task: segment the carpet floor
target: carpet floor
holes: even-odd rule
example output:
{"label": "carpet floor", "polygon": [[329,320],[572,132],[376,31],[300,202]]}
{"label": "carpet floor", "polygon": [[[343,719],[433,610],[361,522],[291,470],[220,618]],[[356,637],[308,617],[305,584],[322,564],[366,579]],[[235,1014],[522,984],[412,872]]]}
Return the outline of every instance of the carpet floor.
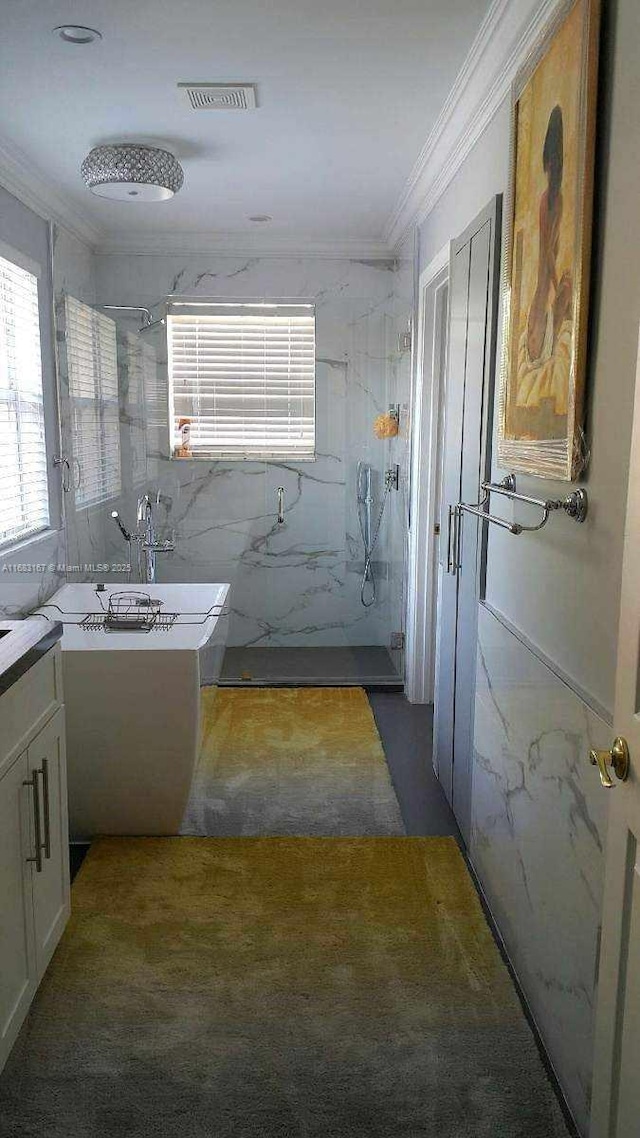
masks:
{"label": "carpet floor", "polygon": [[405,831],[374,718],[364,689],[352,687],[320,688],[204,689],[201,753],[181,833],[199,836],[351,836],[402,835]]}
{"label": "carpet floor", "polygon": [[0,1133],[19,1138],[321,1138],[567,1138],[564,1123],[508,975],[495,946],[456,843],[452,838],[260,839],[101,839],[93,845],[73,887],[73,915],[0,1082]]}

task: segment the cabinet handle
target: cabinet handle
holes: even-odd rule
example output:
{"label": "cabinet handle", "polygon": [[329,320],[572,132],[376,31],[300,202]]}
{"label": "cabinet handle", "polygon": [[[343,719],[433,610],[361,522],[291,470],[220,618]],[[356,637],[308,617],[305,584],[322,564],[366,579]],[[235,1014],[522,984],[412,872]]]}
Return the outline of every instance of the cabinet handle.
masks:
{"label": "cabinet handle", "polygon": [[51,858],[51,839],[50,816],[49,774],[48,769],[48,760],[43,758],[41,770],[43,785],[43,805],[44,827],[44,842],[42,847],[44,850],[46,860]]}
{"label": "cabinet handle", "polygon": [[448,508],[448,527],[447,550],[447,573],[456,575],[460,567],[459,563],[460,529],[460,514],[458,506],[450,506]]}
{"label": "cabinet handle", "polygon": [[35,854],[26,859],[28,863],[35,863],[37,873],[42,872],[42,846],[40,816],[40,806],[38,782],[38,773],[36,770],[30,779],[22,781],[24,786],[31,786],[33,790],[33,806],[35,837]]}

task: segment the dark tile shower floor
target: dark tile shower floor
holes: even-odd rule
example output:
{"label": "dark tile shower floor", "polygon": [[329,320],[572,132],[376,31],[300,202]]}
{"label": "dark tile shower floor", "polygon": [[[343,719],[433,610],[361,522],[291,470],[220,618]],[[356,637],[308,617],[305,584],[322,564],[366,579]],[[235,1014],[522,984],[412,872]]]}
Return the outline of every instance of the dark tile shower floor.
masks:
{"label": "dark tile shower floor", "polygon": [[278,647],[231,647],[226,649],[220,683],[227,686],[248,685],[258,686],[304,684],[322,686],[360,685],[366,687],[382,687],[402,690],[402,680],[387,649],[382,646],[353,646],[347,647],[282,648]]}

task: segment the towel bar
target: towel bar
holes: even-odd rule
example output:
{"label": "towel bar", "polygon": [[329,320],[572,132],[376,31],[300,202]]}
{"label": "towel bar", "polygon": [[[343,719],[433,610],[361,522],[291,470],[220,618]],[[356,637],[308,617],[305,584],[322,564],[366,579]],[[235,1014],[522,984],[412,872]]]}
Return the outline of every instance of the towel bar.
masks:
{"label": "towel bar", "polygon": [[[447,559],[447,572],[455,574],[460,567],[460,552],[461,530],[459,521],[463,513],[468,513],[506,530],[516,536],[523,533],[540,531],[546,525],[552,512],[562,510],[570,517],[579,523],[584,523],[588,512],[588,497],[585,489],[577,489],[563,499],[542,499],[517,493],[515,475],[511,472],[499,484],[486,481],[481,484],[484,495],[480,501],[473,504],[459,502],[454,506],[449,506],[449,521]],[[511,522],[492,514],[483,508],[488,505],[492,492],[512,500],[542,509],[542,518],[536,525],[528,525],[517,522]]]}

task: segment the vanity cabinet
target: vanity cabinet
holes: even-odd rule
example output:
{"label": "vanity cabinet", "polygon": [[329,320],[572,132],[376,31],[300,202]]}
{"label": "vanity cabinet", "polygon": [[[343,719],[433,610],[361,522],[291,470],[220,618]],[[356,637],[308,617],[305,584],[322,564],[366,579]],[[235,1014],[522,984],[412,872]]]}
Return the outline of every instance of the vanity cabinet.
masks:
{"label": "vanity cabinet", "polygon": [[64,710],[62,700],[60,647],[55,646],[0,697],[0,1070],[5,1062],[66,923],[70,909]]}

